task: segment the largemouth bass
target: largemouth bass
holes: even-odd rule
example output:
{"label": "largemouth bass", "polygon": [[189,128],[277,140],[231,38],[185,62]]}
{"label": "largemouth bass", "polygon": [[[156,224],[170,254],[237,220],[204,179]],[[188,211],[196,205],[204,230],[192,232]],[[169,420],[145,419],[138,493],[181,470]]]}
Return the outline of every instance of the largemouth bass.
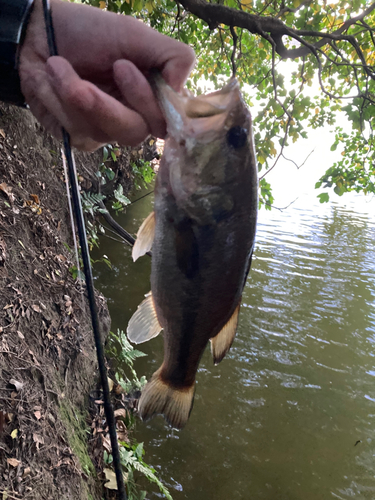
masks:
{"label": "largemouth bass", "polygon": [[138,406],[139,415],[146,420],[157,414],[162,414],[170,425],[181,429],[186,423],[192,408],[197,368],[209,340],[215,365],[221,361],[232,344],[236,331],[242,292],[250,267],[255,235],[258,203],[258,182],[250,113],[243,102],[237,80],[233,79],[219,91],[208,95],[195,97],[187,93],[176,93],[159,77],[155,79],[158,98],[166,120],[168,133],[156,182],[154,211],[141,225],[133,251],[134,260],[152,248],[151,292],[138,308],[129,322],[127,331],[130,341],[138,343],[148,340],[164,329],[164,360],[162,366],[155,372],[143,391]]}

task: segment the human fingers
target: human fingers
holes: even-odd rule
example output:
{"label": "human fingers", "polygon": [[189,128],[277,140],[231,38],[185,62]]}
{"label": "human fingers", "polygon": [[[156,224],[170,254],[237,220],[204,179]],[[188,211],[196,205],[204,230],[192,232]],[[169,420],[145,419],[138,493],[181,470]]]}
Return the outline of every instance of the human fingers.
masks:
{"label": "human fingers", "polygon": [[195,58],[193,50],[183,43],[160,33],[141,22],[130,16],[119,15],[82,4],[65,2],[54,0],[52,6],[58,48],[61,56],[68,60],[81,77],[99,84],[107,79],[115,61],[123,59],[131,61],[139,70],[147,75],[149,69],[158,68],[167,82],[177,91],[183,86],[194,64]]}
{"label": "human fingers", "polygon": [[130,60],[142,71],[157,68],[161,71],[164,78],[168,84],[177,91],[181,89],[194,66],[195,62],[195,55],[193,50],[187,45],[160,33],[141,22],[128,16],[118,16],[117,23],[117,34],[122,54],[122,58]]}
{"label": "human fingers", "polygon": [[126,107],[114,98],[103,92],[94,85],[80,78],[69,63],[61,57],[51,57],[47,62],[47,68],[55,91],[70,113],[71,122],[69,125],[75,129],[78,125],[85,128],[85,134],[99,142],[111,142],[115,141],[132,146],[139,144],[150,132],[146,123],[138,113]]}
{"label": "human fingers", "polygon": [[114,141],[132,146],[141,143],[149,133],[148,126],[138,113],[123,106],[120,102],[101,91],[94,85],[89,82],[80,79],[68,62],[60,57],[52,57],[47,62],[48,76],[39,71],[31,71],[26,80],[27,93],[33,102],[40,101],[57,122],[67,130],[71,136],[72,144],[81,149],[88,149],[87,144],[92,148],[93,142],[99,145]]}
{"label": "human fingers", "polygon": [[140,114],[149,126],[152,135],[159,137],[164,138],[166,134],[166,126],[165,121],[156,100],[150,85],[142,73],[138,70],[134,64],[129,61],[123,60],[118,60],[114,65],[114,77],[117,85],[121,92],[124,99],[130,108]]}

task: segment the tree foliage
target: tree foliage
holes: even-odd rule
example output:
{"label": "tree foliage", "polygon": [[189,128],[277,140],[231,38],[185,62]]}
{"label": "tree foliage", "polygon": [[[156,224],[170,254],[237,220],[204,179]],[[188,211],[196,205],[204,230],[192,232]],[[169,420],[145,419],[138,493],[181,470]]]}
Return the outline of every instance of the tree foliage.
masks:
{"label": "tree foliage", "polygon": [[[86,0],[86,2],[113,11],[134,15],[161,32],[187,43],[195,49],[198,62],[189,84],[198,93],[202,91],[202,78],[219,88],[235,71],[244,91],[245,97],[250,107],[256,103],[258,111],[253,114],[254,130],[261,184],[261,201],[269,205],[273,200],[270,186],[263,177],[277,164],[288,145],[308,136],[309,129],[324,127],[335,131],[335,140],[331,149],[339,147],[338,160],[316,184],[316,188],[325,187],[332,188],[339,196],[348,191],[375,193],[374,133],[375,113],[375,4],[365,0],[186,0]],[[327,201],[329,195],[320,196],[321,201]]]}

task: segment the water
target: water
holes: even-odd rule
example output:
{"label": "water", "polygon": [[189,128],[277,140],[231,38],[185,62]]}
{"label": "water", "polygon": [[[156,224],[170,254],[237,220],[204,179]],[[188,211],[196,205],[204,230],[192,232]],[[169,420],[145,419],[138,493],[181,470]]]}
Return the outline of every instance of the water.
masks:
{"label": "water", "polygon": [[[158,470],[163,481],[168,485],[175,500],[232,500],[247,499],[258,500],[375,499],[375,215],[374,203],[358,205],[362,198],[345,198],[340,204],[320,205],[308,199],[299,200],[285,211],[260,212],[256,249],[251,272],[245,288],[237,336],[231,350],[219,366],[213,366],[209,350],[205,352],[198,374],[195,404],[189,423],[183,431],[172,431],[161,417],[137,425],[135,437],[139,442],[145,442],[146,460]],[[113,321],[111,329],[125,328],[130,317],[149,289],[150,259],[145,256],[133,265],[128,247],[103,239],[100,250],[108,255],[114,266],[113,272],[104,267],[97,268],[97,285],[108,298]],[[162,340],[160,336],[141,347],[149,356],[137,362],[136,371],[149,377],[162,362]],[[134,233],[152,208],[150,196],[131,206],[119,223]],[[150,492],[149,499],[157,499],[159,494]]]}

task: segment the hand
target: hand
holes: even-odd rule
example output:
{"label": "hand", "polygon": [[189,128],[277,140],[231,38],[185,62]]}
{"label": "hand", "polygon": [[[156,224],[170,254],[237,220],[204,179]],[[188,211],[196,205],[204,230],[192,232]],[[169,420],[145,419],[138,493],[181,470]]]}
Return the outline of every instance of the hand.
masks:
{"label": "hand", "polygon": [[21,50],[19,71],[22,91],[31,110],[44,127],[57,137],[61,137],[61,126],[65,128],[71,136],[72,145],[86,151],[93,150],[104,144],[112,142],[133,146],[141,142],[150,134],[164,138],[166,131],[165,122],[147,79],[148,70],[158,68],[167,82],[177,91],[182,87],[194,64],[194,53],[189,47],[150,28],[130,16],[119,15],[88,6],[55,0],[50,3],[59,57],[49,57],[42,5],[42,0],[36,0]]}

